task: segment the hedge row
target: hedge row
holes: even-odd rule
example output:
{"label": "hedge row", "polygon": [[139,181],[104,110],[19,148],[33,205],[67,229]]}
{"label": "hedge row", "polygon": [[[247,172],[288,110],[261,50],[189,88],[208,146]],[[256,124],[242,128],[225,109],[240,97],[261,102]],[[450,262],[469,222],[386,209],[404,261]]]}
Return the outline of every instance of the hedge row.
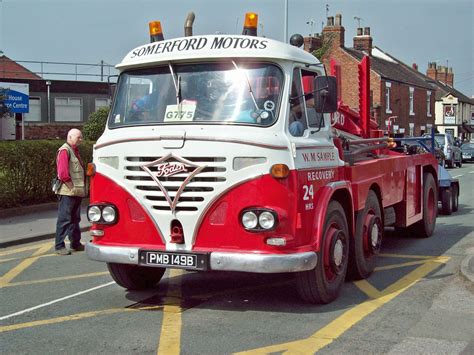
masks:
{"label": "hedge row", "polygon": [[[0,141],[0,208],[5,208],[30,204],[46,202],[55,200],[55,196],[51,189],[51,181],[56,173],[56,167],[55,162],[57,149],[65,142],[58,140],[27,140],[23,141]],[[85,141],[79,147],[82,159],[85,164],[92,161],[92,152],[93,142]]]}

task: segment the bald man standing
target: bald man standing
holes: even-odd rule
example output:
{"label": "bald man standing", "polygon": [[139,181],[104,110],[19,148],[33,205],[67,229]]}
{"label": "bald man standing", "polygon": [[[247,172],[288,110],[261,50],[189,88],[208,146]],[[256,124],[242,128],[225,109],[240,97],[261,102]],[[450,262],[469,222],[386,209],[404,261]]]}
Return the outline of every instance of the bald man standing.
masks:
{"label": "bald man standing", "polygon": [[55,250],[58,255],[70,255],[71,251],[66,248],[65,241],[66,236],[69,236],[70,244],[70,249],[74,251],[84,251],[84,245],[80,243],[81,235],[79,224],[81,219],[81,203],[82,199],[85,195],[85,172],[84,165],[81,159],[78,148],[83,139],[81,131],[77,129],[71,129],[67,135],[67,142],[60,147],[57,153],[57,172],[58,178],[63,182],[57,193],[59,200],[58,216],[56,229]]}

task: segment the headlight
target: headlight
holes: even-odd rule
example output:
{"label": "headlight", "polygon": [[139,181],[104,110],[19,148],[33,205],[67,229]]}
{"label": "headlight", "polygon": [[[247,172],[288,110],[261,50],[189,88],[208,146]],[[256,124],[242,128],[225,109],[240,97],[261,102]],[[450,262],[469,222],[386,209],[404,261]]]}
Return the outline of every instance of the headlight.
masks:
{"label": "headlight", "polygon": [[97,206],[90,206],[87,212],[87,216],[90,222],[98,222],[101,218],[101,211],[99,207]]}
{"label": "headlight", "polygon": [[262,228],[267,230],[273,228],[275,224],[275,218],[273,214],[267,211],[265,211],[261,213],[258,219],[259,223]]}
{"label": "headlight", "polygon": [[241,218],[241,222],[243,226],[247,231],[252,232],[264,232],[276,229],[279,222],[278,215],[274,210],[267,208],[257,208],[250,208],[242,211]]}
{"label": "headlight", "polygon": [[257,227],[258,221],[257,215],[254,212],[250,211],[246,211],[242,216],[242,223],[245,228],[250,229]]}
{"label": "headlight", "polygon": [[106,223],[107,222],[110,223],[114,221],[116,217],[116,214],[115,209],[110,206],[107,206],[103,208],[102,213],[102,217]]}

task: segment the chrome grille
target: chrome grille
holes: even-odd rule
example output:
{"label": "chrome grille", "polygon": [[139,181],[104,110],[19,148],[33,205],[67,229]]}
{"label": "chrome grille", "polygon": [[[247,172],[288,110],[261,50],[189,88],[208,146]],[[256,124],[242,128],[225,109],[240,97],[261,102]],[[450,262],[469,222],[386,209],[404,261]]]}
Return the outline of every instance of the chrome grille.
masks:
{"label": "chrome grille", "polygon": [[[225,174],[227,170],[225,157],[181,157],[184,159],[197,165],[206,167],[190,180],[189,180],[180,196],[176,206],[175,211],[197,211],[207,198],[211,196],[216,187],[225,183],[226,179]],[[143,157],[129,156],[125,158],[124,171],[125,179],[134,186],[151,205],[154,210],[163,211],[170,211],[171,208],[165,195],[161,190],[157,183],[146,171],[142,169],[143,165],[152,163],[162,157]],[[159,177],[156,174],[158,170],[156,166],[149,166],[148,168],[153,175],[158,179],[167,193],[171,200],[174,200],[177,193],[182,185],[189,176],[196,168],[190,166],[186,166],[188,171],[175,174],[167,177],[163,176]],[[165,162],[179,162],[172,157]]]}

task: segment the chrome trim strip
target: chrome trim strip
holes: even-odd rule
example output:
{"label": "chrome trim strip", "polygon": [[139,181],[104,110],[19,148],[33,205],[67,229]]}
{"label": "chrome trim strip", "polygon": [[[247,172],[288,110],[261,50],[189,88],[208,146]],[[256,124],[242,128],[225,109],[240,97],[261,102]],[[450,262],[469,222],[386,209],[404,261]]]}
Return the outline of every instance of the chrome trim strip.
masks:
{"label": "chrome trim strip", "polygon": [[336,189],[338,187],[344,186],[348,186],[348,185],[347,181],[333,181],[335,182],[331,182],[326,185],[327,186],[332,189]]}
{"label": "chrome trim strip", "polygon": [[92,260],[110,263],[133,264],[138,265],[138,252],[139,248],[133,247],[126,247],[104,246],[98,245],[88,242],[85,247],[86,256]]}
{"label": "chrome trim strip", "polygon": [[[277,150],[286,150],[289,148],[286,146],[281,146],[266,144],[255,142],[236,139],[232,139],[199,137],[191,137],[193,136],[184,138],[185,141],[206,141],[210,142],[233,143],[256,146],[258,147]],[[165,140],[183,140],[183,137],[179,138],[180,137],[166,136],[156,137],[132,138],[115,140],[94,145],[94,150],[96,150],[111,145],[129,142],[157,141]]]}
{"label": "chrome trim strip", "polygon": [[317,254],[314,252],[307,252],[295,254],[249,254],[222,252],[212,252],[210,258],[210,270],[231,271],[266,273],[273,273],[296,272],[310,270],[316,267],[317,263]]}
{"label": "chrome trim strip", "polygon": [[335,148],[335,146],[327,145],[300,145],[296,146],[297,151],[298,150],[305,149],[313,149],[330,148]]}
{"label": "chrome trim strip", "polygon": [[[212,252],[210,255],[210,270],[247,272],[264,273],[273,273],[296,272],[310,270],[316,267],[318,258],[316,252],[308,252],[293,254],[253,254],[222,252]],[[138,254],[139,248],[133,247],[100,246],[89,242],[86,246],[86,254],[89,259],[106,262],[138,265]]]}

